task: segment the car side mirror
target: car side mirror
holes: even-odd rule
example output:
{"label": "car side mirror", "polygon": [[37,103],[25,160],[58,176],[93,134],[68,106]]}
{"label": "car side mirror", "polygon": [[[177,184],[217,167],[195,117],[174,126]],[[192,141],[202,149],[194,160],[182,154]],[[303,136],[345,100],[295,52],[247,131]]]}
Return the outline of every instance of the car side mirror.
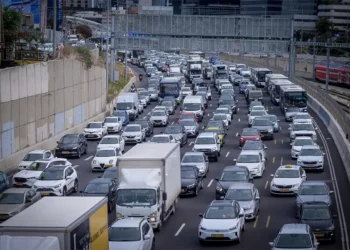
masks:
{"label": "car side mirror", "polygon": [[264,146],[264,149],[268,149],[268,147],[266,146]]}
{"label": "car side mirror", "polygon": [[338,218],[338,216],[339,215],[335,214],[334,213],[333,218]]}
{"label": "car side mirror", "polygon": [[254,199],[259,200],[260,200],[260,197],[257,197]]}
{"label": "car side mirror", "polygon": [[113,110],[116,110],[116,107],[114,107]]}
{"label": "car side mirror", "polygon": [[316,128],[315,126],[315,130],[318,130],[317,126]]}
{"label": "car side mirror", "polygon": [[31,199],[30,198],[26,198],[26,203],[30,203],[31,201]]}
{"label": "car side mirror", "polygon": [[315,247],[319,246],[320,243],[318,242],[316,242],[314,243]]}
{"label": "car side mirror", "polygon": [[334,191],[330,191],[329,194],[334,194]]}
{"label": "car side mirror", "polygon": [[61,143],[58,141],[57,141],[56,140],[57,144]]}
{"label": "car side mirror", "polygon": [[244,214],[242,212],[240,215],[239,213],[239,218],[245,217],[244,216]]}
{"label": "car side mirror", "polygon": [[200,212],[199,217],[203,218],[203,214],[201,213]]}
{"label": "car side mirror", "polygon": [[236,160],[238,159],[233,159],[234,162],[238,161]]}
{"label": "car side mirror", "polygon": [[83,194],[83,191],[80,191],[81,194]]}
{"label": "car side mirror", "polygon": [[274,174],[269,175],[272,177],[274,177]]}
{"label": "car side mirror", "polygon": [[168,193],[164,192],[163,191],[162,196],[163,201],[166,201],[167,199],[167,194]]}
{"label": "car side mirror", "polygon": [[144,238],[144,240],[149,240],[151,238],[150,235],[145,235]]}
{"label": "car side mirror", "polygon": [[326,153],[322,153],[324,157],[325,154]]}
{"label": "car side mirror", "polygon": [[273,247],[275,246],[274,242],[269,242],[269,244],[272,248]]}

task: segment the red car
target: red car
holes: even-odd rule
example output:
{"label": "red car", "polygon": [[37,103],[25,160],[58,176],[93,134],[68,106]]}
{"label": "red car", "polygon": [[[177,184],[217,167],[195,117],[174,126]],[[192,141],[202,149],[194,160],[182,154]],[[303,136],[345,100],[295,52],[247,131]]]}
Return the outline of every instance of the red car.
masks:
{"label": "red car", "polygon": [[198,118],[195,114],[195,113],[192,112],[188,113],[184,111],[183,111],[177,119],[178,123],[180,120],[187,119],[185,120],[191,119],[196,120],[198,123]]}
{"label": "red car", "polygon": [[242,147],[248,139],[249,140],[257,140],[257,141],[261,140],[260,134],[258,130],[259,129],[253,128],[244,128],[242,132],[243,133],[239,135],[239,146]]}

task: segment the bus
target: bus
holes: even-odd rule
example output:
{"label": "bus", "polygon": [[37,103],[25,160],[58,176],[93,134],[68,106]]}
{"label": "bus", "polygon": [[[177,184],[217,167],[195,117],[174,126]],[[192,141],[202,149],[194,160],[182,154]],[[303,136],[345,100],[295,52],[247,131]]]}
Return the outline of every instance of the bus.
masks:
{"label": "bus", "polygon": [[282,79],[272,79],[274,80],[270,80],[271,93],[270,94],[271,102],[278,106],[280,101],[280,90],[281,86],[289,85],[293,84],[291,81]]}
{"label": "bus", "polygon": [[298,85],[287,85],[285,86],[281,86],[280,89],[280,102],[279,102],[282,112],[286,111],[288,107],[298,107],[301,113],[302,112],[307,112],[307,101],[308,97],[306,92],[303,88]]}
{"label": "bus", "polygon": [[251,71],[251,79],[253,83],[254,84],[258,87],[264,87],[265,85],[265,75],[268,74],[272,74],[272,71],[266,68],[252,68]]}
{"label": "bus", "polygon": [[205,54],[203,52],[199,51],[190,51],[189,54],[190,56],[197,55],[201,57],[201,58],[205,58]]}
{"label": "bus", "polygon": [[289,78],[287,77],[282,74],[266,74],[265,79],[265,84],[264,88],[269,96],[270,94],[271,89],[270,82],[272,80],[279,79],[283,79],[287,80]]}
{"label": "bus", "polygon": [[180,92],[182,84],[181,83],[181,79],[178,77],[166,77],[160,82],[159,89],[159,96],[161,99],[161,100],[165,98],[167,96],[173,96],[176,100],[179,105],[181,102],[181,97]]}

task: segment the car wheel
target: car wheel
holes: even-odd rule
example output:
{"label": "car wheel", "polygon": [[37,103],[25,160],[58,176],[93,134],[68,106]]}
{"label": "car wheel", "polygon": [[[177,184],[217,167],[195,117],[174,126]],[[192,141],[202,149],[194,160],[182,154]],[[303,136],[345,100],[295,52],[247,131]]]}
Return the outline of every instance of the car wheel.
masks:
{"label": "car wheel", "polygon": [[77,158],[80,159],[81,157],[81,150],[82,149],[78,148],[78,153]]}
{"label": "car wheel", "polygon": [[202,247],[203,246],[205,245],[205,241],[204,241],[200,239],[199,238],[199,243]]}
{"label": "car wheel", "polygon": [[88,154],[87,153],[88,146],[86,144],[84,154]]}
{"label": "car wheel", "polygon": [[203,179],[200,186],[200,189],[203,189]]}
{"label": "car wheel", "polygon": [[155,250],[156,248],[155,244],[155,240],[153,240],[152,243],[151,250]]}
{"label": "car wheel", "polygon": [[218,162],[218,157],[217,155],[214,159],[215,162]]}
{"label": "car wheel", "polygon": [[242,232],[246,231],[245,230],[245,223],[244,223],[242,228]]}
{"label": "car wheel", "polygon": [[161,219],[159,224],[157,228],[156,229],[157,232],[161,232],[162,228],[162,219]]}
{"label": "car wheel", "polygon": [[199,187],[196,187],[195,197],[196,196],[198,196],[199,192]]}
{"label": "car wheel", "polygon": [[66,187],[64,187],[62,192],[62,196],[67,196],[67,191]]}
{"label": "car wheel", "polygon": [[78,192],[78,180],[75,180],[74,185],[73,192],[76,193]]}
{"label": "car wheel", "polygon": [[221,152],[219,150],[218,155],[219,156],[221,156]]}

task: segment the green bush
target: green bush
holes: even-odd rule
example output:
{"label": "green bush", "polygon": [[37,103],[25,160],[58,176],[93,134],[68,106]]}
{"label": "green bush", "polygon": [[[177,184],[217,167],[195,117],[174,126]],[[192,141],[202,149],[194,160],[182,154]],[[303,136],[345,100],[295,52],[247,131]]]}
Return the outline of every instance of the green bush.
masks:
{"label": "green bush", "polygon": [[85,69],[87,70],[91,68],[93,64],[93,59],[89,49],[85,48],[86,47],[77,46],[76,48],[75,46],[75,51],[81,58],[85,64]]}

